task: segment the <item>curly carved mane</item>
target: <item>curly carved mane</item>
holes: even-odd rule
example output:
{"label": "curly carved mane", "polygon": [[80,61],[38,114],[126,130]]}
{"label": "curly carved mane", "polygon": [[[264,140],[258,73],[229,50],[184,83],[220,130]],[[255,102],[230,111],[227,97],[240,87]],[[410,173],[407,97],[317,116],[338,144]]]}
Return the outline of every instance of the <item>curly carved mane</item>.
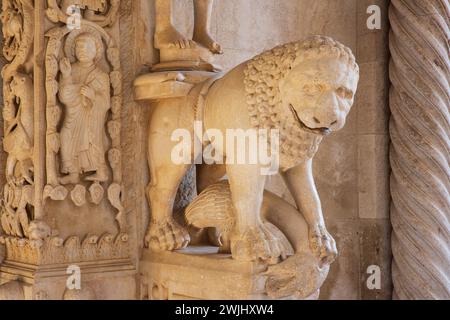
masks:
{"label": "curly carved mane", "polygon": [[279,84],[288,72],[306,59],[332,57],[345,62],[359,74],[359,69],[351,50],[342,44],[328,37],[320,36],[314,36],[305,40],[282,45],[261,54],[248,62],[245,72],[245,84],[249,114],[254,129],[280,129],[280,154],[281,170],[287,170],[295,166],[301,161],[312,158],[318,150],[322,137],[302,130],[291,117],[283,119],[280,112],[283,108]]}

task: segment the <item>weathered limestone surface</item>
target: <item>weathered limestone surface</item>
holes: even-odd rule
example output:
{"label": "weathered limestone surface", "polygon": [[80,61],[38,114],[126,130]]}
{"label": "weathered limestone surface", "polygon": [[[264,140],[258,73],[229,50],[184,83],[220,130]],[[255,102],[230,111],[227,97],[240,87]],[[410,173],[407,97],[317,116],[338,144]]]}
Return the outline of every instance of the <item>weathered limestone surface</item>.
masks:
{"label": "weathered limestone surface", "polygon": [[450,282],[449,278],[450,258],[450,168],[449,164],[450,146],[450,95],[450,49],[448,41],[450,37],[450,6],[448,0],[416,1],[393,0],[391,4],[390,13],[391,32],[390,43],[392,58],[390,73],[392,85],[390,103],[392,114],[390,129],[392,142],[391,155],[392,176],[391,181],[392,202],[391,216],[393,228],[392,248],[394,257],[393,266],[394,298],[401,299],[450,299]]}
{"label": "weathered limestone surface", "polygon": [[[321,299],[388,299],[392,297],[390,233],[389,151],[388,64],[388,0],[215,0],[210,19],[209,34],[201,34],[202,22],[194,38],[194,1],[174,0],[173,21],[184,40],[201,42],[211,49],[225,52],[215,58],[215,63],[227,71],[258,54],[279,44],[297,41],[313,34],[327,35],[350,47],[355,54],[361,71],[361,77],[354,107],[343,130],[324,140],[315,160],[314,172],[329,232],[335,238],[339,254],[321,291]],[[103,196],[97,184],[89,193],[91,184],[81,179],[86,191],[73,184],[50,183],[45,168],[49,166],[46,145],[52,141],[46,133],[48,96],[55,96],[48,74],[59,84],[59,65],[63,52],[54,48],[46,65],[47,43],[43,33],[64,24],[64,16],[57,10],[48,17],[45,12],[47,5],[61,1],[38,1],[32,18],[36,25],[26,38],[34,35],[35,65],[29,60],[19,63],[20,73],[14,77],[28,85],[31,78],[34,90],[14,93],[34,92],[35,120],[39,125],[33,128],[36,148],[33,153],[35,210],[31,210],[28,199],[16,208],[43,219],[45,223],[33,224],[33,239],[51,235],[55,241],[48,246],[59,251],[58,237],[65,239],[74,236],[84,240],[83,250],[97,259],[110,255],[110,243],[127,244],[126,260],[118,259],[121,267],[113,269],[124,294],[120,298],[143,298],[162,293],[146,282],[146,277],[135,276],[139,268],[150,212],[146,197],[146,189],[150,179],[147,161],[147,131],[152,109],[135,100],[133,82],[140,75],[147,74],[161,62],[157,47],[165,48],[164,41],[154,44],[156,5],[164,12],[165,0],[112,0],[105,3],[120,5],[105,17],[99,17],[87,6],[82,12],[86,19],[97,20],[95,30],[105,29],[104,48],[116,48],[101,63],[112,84],[111,72],[117,71],[118,62],[110,63],[117,54],[120,58],[122,102],[120,110],[108,113],[108,119],[120,124],[120,133],[111,141],[125,158],[114,174],[109,159],[105,159],[111,172],[111,179],[103,183]],[[395,298],[448,298],[449,232],[448,169],[448,76],[449,72],[448,43],[449,10],[447,1],[398,1],[392,1],[393,36],[392,109],[392,165],[394,172],[391,185],[393,191],[394,261]],[[13,281],[8,284],[11,295],[35,299],[56,298],[77,298],[76,294],[64,291],[64,268],[50,274],[39,269],[40,284],[33,289],[31,270],[25,288]],[[114,285],[98,275],[112,266],[98,265],[95,273],[84,278],[87,289],[77,296],[107,298]],[[291,204],[295,203],[279,175],[268,179],[267,188]],[[368,6],[375,4],[381,6],[382,30],[369,30],[366,25]],[[382,283],[381,290],[369,290],[366,285],[368,266],[380,266]],[[7,185],[6,159],[15,150],[0,153],[0,185]],[[431,132],[418,121],[417,114],[440,130]],[[112,189],[115,206],[108,199],[108,187],[119,180],[121,188]],[[2,281],[14,280],[14,270],[7,264]],[[18,42],[14,41],[6,56],[13,59]],[[30,183],[24,178],[17,187],[30,191]],[[103,128],[107,135],[119,127],[112,124]],[[179,199],[190,199],[193,186],[192,190],[179,194]],[[97,267],[86,260],[83,265],[85,271]],[[1,101],[12,101],[11,95],[3,96],[3,89],[0,95]],[[1,4],[23,2],[29,0],[3,0]],[[76,255],[64,260],[66,264],[76,262]],[[126,237],[116,237],[121,229],[125,229]],[[52,155],[58,162],[61,156],[56,150]],[[75,238],[67,247],[80,245]],[[49,198],[42,202],[47,185]],[[14,249],[19,245],[13,241],[7,244]],[[416,67],[411,70],[405,67],[409,62]],[[0,59],[0,66],[12,62]],[[66,258],[65,254],[57,253],[58,259]],[[0,262],[4,247],[0,243]],[[11,35],[20,29],[10,28]],[[407,152],[420,156],[413,159]],[[425,199],[419,205],[414,199]],[[7,76],[6,83],[10,83],[12,77]],[[414,79],[413,85],[404,79]],[[16,252],[9,257],[19,258]],[[106,39],[114,39],[115,46]],[[115,93],[108,98],[119,98]],[[176,200],[181,208],[184,202]],[[119,225],[125,221],[126,229]],[[79,207],[85,200],[88,205]],[[110,150],[110,143],[103,148]],[[423,60],[420,51],[425,50]],[[59,234],[51,233],[58,228]],[[56,60],[55,69],[50,68]]]}

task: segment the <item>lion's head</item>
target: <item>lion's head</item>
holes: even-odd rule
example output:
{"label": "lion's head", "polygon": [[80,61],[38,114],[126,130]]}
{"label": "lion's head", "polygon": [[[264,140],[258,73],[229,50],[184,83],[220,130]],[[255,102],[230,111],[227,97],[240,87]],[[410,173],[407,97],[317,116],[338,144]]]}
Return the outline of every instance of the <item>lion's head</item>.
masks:
{"label": "lion's head", "polygon": [[319,144],[324,136],[340,129],[345,125],[346,118],[353,104],[359,78],[359,69],[351,50],[340,43],[328,37],[314,36],[303,41],[291,43],[277,47],[258,56],[247,63],[247,68],[245,72],[245,83],[251,121],[254,127],[268,129],[277,128],[281,130],[281,165],[283,170],[287,170],[306,158],[312,158],[316,152]]}

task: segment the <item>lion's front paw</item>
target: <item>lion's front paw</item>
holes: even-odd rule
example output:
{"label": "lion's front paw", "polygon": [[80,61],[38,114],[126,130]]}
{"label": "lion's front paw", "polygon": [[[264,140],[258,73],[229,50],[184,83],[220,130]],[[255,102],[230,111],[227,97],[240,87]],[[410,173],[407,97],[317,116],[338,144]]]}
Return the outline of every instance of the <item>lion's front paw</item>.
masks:
{"label": "lion's front paw", "polygon": [[150,249],[154,251],[171,251],[186,248],[190,241],[190,237],[186,229],[181,226],[176,222],[172,219],[161,222],[151,222],[145,238],[145,246]]}
{"label": "lion's front paw", "polygon": [[318,225],[309,228],[309,240],[311,249],[316,256],[321,259],[322,264],[332,264],[337,257],[338,253],[336,245],[334,238],[330,235],[325,226]]}
{"label": "lion's front paw", "polygon": [[282,246],[281,242],[268,228],[263,225],[262,226],[247,229],[242,233],[233,235],[231,241],[231,247],[232,257],[237,260],[246,261],[255,261],[259,259],[269,263],[276,263],[281,255],[282,253]]}

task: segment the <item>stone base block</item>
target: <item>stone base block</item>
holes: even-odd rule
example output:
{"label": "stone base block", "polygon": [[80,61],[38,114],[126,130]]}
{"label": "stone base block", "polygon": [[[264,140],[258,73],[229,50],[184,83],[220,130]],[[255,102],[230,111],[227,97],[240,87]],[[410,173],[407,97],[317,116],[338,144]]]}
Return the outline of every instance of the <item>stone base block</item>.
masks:
{"label": "stone base block", "polygon": [[[75,300],[78,294],[72,295],[69,299],[67,294],[69,277],[76,276],[72,267],[79,267],[81,288],[79,295],[80,300],[90,299],[95,300],[131,300],[136,298],[136,283],[135,279],[136,271],[134,266],[128,258],[121,260],[111,260],[72,264],[70,266],[66,264],[59,264],[40,266],[8,261],[5,261],[0,268],[0,299],[19,300],[62,300],[64,299]],[[14,288],[14,294],[11,294],[11,288]]]}
{"label": "stone base block", "polygon": [[[140,264],[141,286],[141,299],[160,300],[268,300],[269,298],[265,292],[265,285],[267,278],[264,274],[268,266],[262,263],[244,262],[233,260],[230,255],[218,254],[218,248],[212,247],[191,247],[177,252],[164,252],[156,253],[146,250]],[[293,296],[286,299],[294,299]]]}

